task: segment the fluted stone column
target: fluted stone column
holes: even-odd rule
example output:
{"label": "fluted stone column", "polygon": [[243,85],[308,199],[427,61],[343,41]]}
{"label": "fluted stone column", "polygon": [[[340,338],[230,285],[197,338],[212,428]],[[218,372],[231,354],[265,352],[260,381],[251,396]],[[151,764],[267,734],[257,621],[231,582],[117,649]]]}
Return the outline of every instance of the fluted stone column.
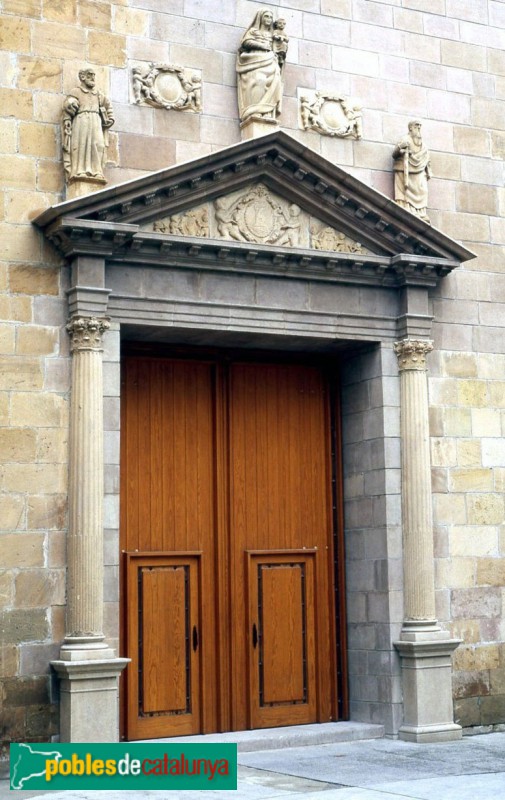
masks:
{"label": "fluted stone column", "polygon": [[67,328],[71,337],[72,365],[72,388],[70,422],[69,513],[69,529],[67,541],[67,612],[65,646],[67,650],[75,649],[100,650],[104,648],[103,619],[103,400],[102,335],[110,327],[106,319],[76,317],[68,323]]}
{"label": "fluted stone column", "polygon": [[76,316],[66,325],[71,338],[72,367],[70,430],[69,501],[69,528],[67,540],[67,602],[66,635],[60,653],[60,659],[51,663],[61,678],[60,734],[62,742],[118,741],[118,677],[128,660],[115,658],[114,652],[104,641],[103,622],[103,403],[102,336],[109,326],[107,319]]}
{"label": "fluted stone column", "polygon": [[403,563],[404,567],[404,619],[400,639],[395,645],[401,655],[404,701],[404,723],[398,732],[401,739],[420,742],[445,741],[461,737],[461,727],[453,723],[453,712],[451,674],[451,654],[460,642],[441,629],[436,618],[431,480],[426,356],[434,347],[428,340],[406,339],[394,344],[400,372],[401,412],[402,488]]}
{"label": "fluted stone column", "polygon": [[402,502],[404,585],[404,631],[439,630],[436,619],[435,600],[432,507],[427,383],[426,370],[426,356],[434,347],[429,341],[407,339],[395,344],[400,373],[401,389]]}

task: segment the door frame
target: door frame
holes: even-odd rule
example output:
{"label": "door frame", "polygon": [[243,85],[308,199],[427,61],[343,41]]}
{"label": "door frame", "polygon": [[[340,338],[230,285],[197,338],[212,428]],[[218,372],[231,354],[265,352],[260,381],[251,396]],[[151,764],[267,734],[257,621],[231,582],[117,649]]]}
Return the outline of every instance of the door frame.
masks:
{"label": "door frame", "polygon": [[[332,691],[331,721],[349,720],[346,607],[343,486],[341,412],[339,385],[339,365],[337,356],[328,354],[242,348],[208,347],[127,341],[121,342],[121,376],[123,372],[124,357],[129,356],[206,361],[215,362],[218,373],[223,365],[237,361],[265,364],[273,363],[305,365],[321,369],[327,383],[329,394],[328,412],[330,417],[328,422],[331,474],[331,498],[333,510],[333,582],[334,592],[330,612],[334,616],[331,631],[332,668],[335,684]],[[220,490],[217,494],[216,512],[220,534],[215,545],[226,557],[217,559],[221,571],[216,601],[219,615],[230,615],[230,577],[229,518],[222,499],[226,492]],[[221,731],[235,730],[233,723],[233,690],[223,691],[222,680],[216,685],[218,726]],[[128,602],[125,596],[126,563],[121,564],[119,589],[120,627],[119,631],[120,653],[125,653]],[[217,645],[217,658],[221,668],[231,670],[230,626],[222,626]],[[120,738],[126,738],[126,673],[120,678]],[[219,447],[216,453],[217,479],[228,483],[229,477],[227,454]],[[216,428],[223,429],[227,422],[222,412],[225,404],[218,401],[216,411]],[[122,485],[125,459],[120,455],[120,485]],[[225,381],[220,381],[220,391],[227,392]],[[123,432],[123,417],[120,426]]]}

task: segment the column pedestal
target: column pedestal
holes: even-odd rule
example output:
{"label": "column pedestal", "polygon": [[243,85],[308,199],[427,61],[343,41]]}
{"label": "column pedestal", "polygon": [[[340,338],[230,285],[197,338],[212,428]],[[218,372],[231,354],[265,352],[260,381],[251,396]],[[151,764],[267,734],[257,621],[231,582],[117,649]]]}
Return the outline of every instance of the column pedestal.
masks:
{"label": "column pedestal", "polygon": [[401,392],[402,498],[403,552],[404,572],[404,620],[399,641],[394,643],[402,660],[402,670],[404,721],[399,730],[400,739],[416,742],[448,741],[461,738],[462,730],[453,720],[452,678],[451,655],[460,642],[441,629],[436,618],[435,601],[432,507],[426,367],[426,354],[434,348],[430,341],[406,339],[394,344],[400,370]]}
{"label": "column pedestal", "polygon": [[74,178],[67,184],[66,191],[66,200],[82,197],[105,188],[108,182],[104,179],[94,178]]}
{"label": "column pedestal", "polygon": [[72,342],[72,375],[70,429],[69,499],[69,529],[67,539],[67,599],[66,636],[60,652],[60,659],[51,663],[61,678],[60,741],[88,742],[99,741],[118,741],[118,676],[129,660],[115,658],[114,652],[104,640],[103,624],[103,403],[102,336],[109,325],[108,320],[91,317],[74,317],[67,326]]}
{"label": "column pedestal", "polygon": [[246,140],[253,139],[279,129],[278,121],[272,118],[268,118],[253,115],[240,124],[241,134],[241,139]]}
{"label": "column pedestal", "polygon": [[118,680],[121,672],[127,664],[129,659],[114,658],[114,651],[108,650],[113,656],[108,659],[94,659],[65,661],[61,660],[51,662],[60,679],[60,742],[118,742],[119,735]]}
{"label": "column pedestal", "polygon": [[404,721],[399,730],[399,738],[406,741],[431,743],[449,741],[460,739],[462,735],[461,727],[453,722],[452,673],[451,655],[461,640],[449,639],[447,632],[440,630],[435,639],[435,633],[429,634],[430,638],[425,641],[402,641],[395,642],[395,646],[400,654],[402,661],[402,671],[404,714]]}

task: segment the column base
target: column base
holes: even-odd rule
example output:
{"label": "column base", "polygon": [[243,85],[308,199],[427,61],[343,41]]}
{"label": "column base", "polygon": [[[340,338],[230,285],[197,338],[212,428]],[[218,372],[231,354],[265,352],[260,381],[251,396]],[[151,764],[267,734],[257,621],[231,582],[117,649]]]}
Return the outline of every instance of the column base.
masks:
{"label": "column base", "polygon": [[[117,742],[119,738],[118,683],[119,675],[128,663],[130,659],[122,658],[97,658],[93,657],[87,660],[78,660],[62,659],[51,662],[60,679],[60,741],[65,742]],[[100,653],[114,653],[108,647]]]}
{"label": "column base", "polygon": [[426,638],[430,635],[426,631],[409,635],[410,641],[401,640],[393,643],[401,656],[402,668],[404,722],[399,731],[399,738],[410,742],[433,742],[452,741],[462,737],[462,727],[454,723],[452,688],[452,674],[451,655],[462,641],[458,639],[450,639],[446,631],[438,631],[432,639]]}
{"label": "column base", "polygon": [[398,735],[399,739],[410,742],[421,743],[433,743],[455,741],[462,738],[462,727],[453,723],[448,725],[418,726],[413,726],[403,725],[399,728]]}

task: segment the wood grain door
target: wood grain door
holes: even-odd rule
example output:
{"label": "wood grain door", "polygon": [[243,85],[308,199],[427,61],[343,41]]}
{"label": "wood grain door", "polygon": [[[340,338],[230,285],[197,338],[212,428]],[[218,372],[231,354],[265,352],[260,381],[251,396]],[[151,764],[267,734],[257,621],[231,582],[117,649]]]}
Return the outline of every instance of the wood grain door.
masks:
{"label": "wood grain door", "polygon": [[[327,720],[334,716],[335,667],[332,522],[329,419],[329,406],[326,383],[320,369],[303,365],[238,363],[231,366],[229,403],[231,558],[234,656],[232,678],[234,728],[295,724]],[[281,676],[288,665],[291,672],[288,693],[273,691],[273,687],[287,679]],[[248,669],[249,679],[245,696],[241,674]],[[311,555],[301,558],[300,551],[310,551]],[[243,589],[243,585],[249,588],[249,600]],[[259,551],[262,558],[251,555]]]}
{"label": "wood grain door", "polygon": [[121,545],[125,561],[124,592],[125,616],[123,628],[124,650],[132,660],[126,671],[126,734],[133,739],[176,735],[217,729],[217,673],[216,616],[219,612],[216,596],[216,564],[218,556],[216,521],[215,372],[213,364],[191,361],[129,358],[124,362],[122,396],[121,518]]}
{"label": "wood grain door", "polygon": [[123,650],[133,660],[127,670],[127,737],[142,738],[304,723],[336,719],[336,662],[333,539],[329,402],[326,378],[320,368],[298,364],[127,357],[123,369],[121,482],[121,545],[125,558]]}
{"label": "wood grain door", "polygon": [[277,552],[268,551],[264,553],[248,553],[249,626],[251,634],[249,650],[249,678],[250,724],[254,728],[313,723],[317,718],[316,695],[316,668],[315,551]]}

